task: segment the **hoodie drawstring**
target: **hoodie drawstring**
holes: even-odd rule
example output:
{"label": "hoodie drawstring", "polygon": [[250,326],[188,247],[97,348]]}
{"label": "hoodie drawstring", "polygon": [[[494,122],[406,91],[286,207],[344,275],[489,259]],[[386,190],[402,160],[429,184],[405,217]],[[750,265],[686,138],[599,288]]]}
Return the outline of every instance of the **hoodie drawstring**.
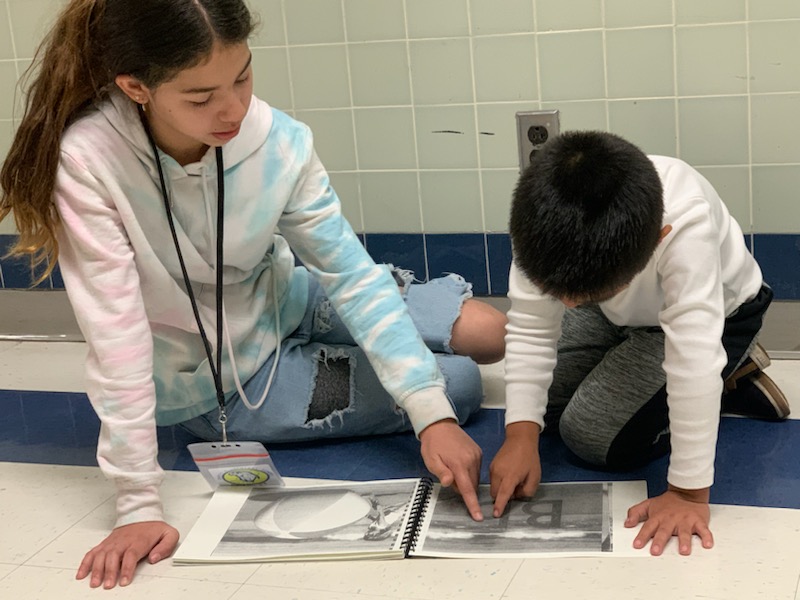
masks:
{"label": "hoodie drawstring", "polygon": [[239,377],[235,362],[234,353],[227,321],[226,313],[223,301],[223,328],[227,345],[227,349],[237,390],[242,400],[248,409],[255,410],[262,406],[272,385],[273,381],[281,355],[281,345],[280,306],[278,302],[277,281],[276,275],[273,269],[274,263],[273,264],[272,254],[268,254],[271,280],[270,284],[272,293],[273,304],[275,308],[275,333],[277,344],[273,362],[267,382],[263,392],[260,398],[256,404],[252,404],[245,393]]}
{"label": "hoodie drawstring", "polygon": [[[139,115],[145,132],[150,143],[158,173],[164,206],[187,292],[207,357],[215,387],[217,400],[219,405],[219,421],[222,431],[223,444],[227,444],[227,422],[228,418],[222,381],[222,362],[221,358],[223,333],[227,344],[227,349],[237,389],[245,405],[252,410],[259,408],[265,400],[273,381],[279,360],[281,348],[280,329],[280,308],[278,302],[277,285],[274,269],[272,275],[271,285],[275,314],[277,344],[274,361],[264,393],[257,404],[253,405],[246,396],[239,378],[224,305],[223,293],[224,201],[224,175],[223,152],[221,147],[216,147],[217,181],[218,192],[217,209],[216,254],[214,268],[216,276],[216,365],[210,342],[206,335],[180,246],[171,208],[171,201],[169,196],[157,146],[142,109],[139,106]],[[203,168],[203,195],[210,235],[213,235],[212,220],[205,182],[206,172]],[[268,257],[271,270],[274,264],[270,253]]]}

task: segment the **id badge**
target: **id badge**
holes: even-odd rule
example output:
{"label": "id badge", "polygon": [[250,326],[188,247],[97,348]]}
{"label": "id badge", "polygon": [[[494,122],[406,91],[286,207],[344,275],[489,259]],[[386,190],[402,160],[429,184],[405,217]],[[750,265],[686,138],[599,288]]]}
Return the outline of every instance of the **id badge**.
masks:
{"label": "id badge", "polygon": [[260,442],[198,442],[187,446],[197,467],[213,489],[222,486],[238,486],[279,487],[285,485],[265,447]]}

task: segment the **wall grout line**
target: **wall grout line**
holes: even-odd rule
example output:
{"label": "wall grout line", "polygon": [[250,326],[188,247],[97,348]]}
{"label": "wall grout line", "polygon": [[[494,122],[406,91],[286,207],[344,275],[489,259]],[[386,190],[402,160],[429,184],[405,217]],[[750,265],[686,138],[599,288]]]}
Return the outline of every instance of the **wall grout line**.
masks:
{"label": "wall grout line", "polygon": [[489,263],[488,246],[486,236],[486,209],[482,170],[480,139],[480,127],[477,106],[477,87],[474,56],[475,38],[471,14],[471,0],[467,0],[467,7],[468,25],[470,33],[469,50],[472,91],[472,102],[473,120],[475,128],[475,137],[476,165],[478,177],[478,188],[481,216],[481,225],[483,233],[484,261],[486,273],[486,280],[487,288],[491,291],[491,277]]}
{"label": "wall grout line", "polygon": [[748,185],[749,231],[751,246],[751,251],[755,257],[755,241],[753,235],[755,228],[754,192],[753,179],[753,146],[752,116],[751,71],[750,40],[751,28],[749,22],[749,0],[745,2],[745,47],[746,69],[747,115]]}
{"label": "wall grout line", "polygon": [[425,233],[425,222],[422,198],[422,190],[421,173],[419,155],[419,138],[417,128],[417,116],[416,112],[417,106],[413,76],[411,49],[411,40],[409,37],[409,26],[407,1],[403,0],[403,6],[406,52],[408,67],[408,77],[411,102],[412,130],[417,189],[417,201],[423,245],[423,257],[425,272],[424,281],[430,281],[430,274],[428,260],[428,256],[427,241]]}
{"label": "wall grout line", "polygon": [[285,0],[281,0],[280,4],[281,8],[281,13],[284,38],[287,43],[285,48],[286,52],[287,68],[289,75],[289,90],[291,110],[293,114],[296,112],[294,86],[294,79],[292,75],[292,64],[289,41],[288,30],[288,21],[286,11]]}
{"label": "wall grout line", "polygon": [[[352,71],[350,56],[349,46],[346,46],[345,53],[348,84],[348,89],[350,104],[350,118],[352,129],[354,145],[355,167],[357,173],[361,173],[360,162],[360,154],[358,146],[358,133],[355,121],[355,114],[353,84]],[[357,175],[357,198],[360,220],[361,218],[361,229],[366,233],[366,229],[361,188],[361,178]],[[343,24],[343,29],[345,41],[348,41],[348,33],[346,11],[344,0],[341,0],[341,4]]]}
{"label": "wall grout line", "polygon": [[[409,40],[418,41],[443,41],[473,39],[514,37],[530,35],[530,32],[509,31],[511,32],[464,35],[419,37],[411,38],[385,38],[373,40],[363,40],[289,44],[273,44],[254,46],[252,48],[278,48],[286,46],[297,47],[311,47],[334,46],[347,44],[352,45],[361,45],[377,43],[395,43]],[[537,35],[548,36],[586,32],[609,31],[626,31],[663,29],[675,26],[680,29],[694,29],[746,24],[748,20],[713,21],[706,23],[677,23],[675,18],[672,23],[667,23],[613,27],[595,27],[560,29],[537,31]],[[785,18],[783,19],[764,19],[752,21],[759,23],[772,23],[799,22],[800,18]]]}
{"label": "wall grout line", "polygon": [[673,21],[672,34],[672,49],[673,71],[673,89],[675,96],[673,105],[674,113],[675,137],[675,156],[681,159],[681,136],[680,117],[678,79],[677,40],[677,11],[676,0],[672,0],[672,17]]}
{"label": "wall grout line", "polygon": [[[347,174],[348,188],[352,186],[353,201],[358,202],[352,213],[353,221],[361,220],[361,225],[356,227],[364,233],[368,231],[366,213],[373,215],[372,220],[379,224],[382,222],[370,208],[375,205],[366,203],[373,199],[364,197],[365,188],[361,175],[365,173],[409,173],[402,178],[408,178],[409,187],[413,187],[412,180],[416,178],[417,207],[421,233],[425,236],[426,226],[426,214],[430,220],[434,214],[436,198],[423,197],[422,180],[428,181],[431,177],[430,173],[463,173],[462,177],[469,173],[470,180],[477,180],[480,209],[480,227],[487,233],[488,221],[497,221],[492,204],[495,179],[507,189],[506,180],[510,181],[512,170],[518,172],[518,166],[502,150],[508,150],[508,145],[512,144],[510,131],[503,132],[505,142],[500,146],[477,134],[475,142],[476,159],[471,167],[455,168],[420,168],[425,163],[420,154],[426,150],[424,132],[421,128],[424,108],[431,107],[461,108],[461,112],[472,110],[472,120],[478,134],[482,124],[485,128],[484,113],[499,114],[514,112],[506,108],[523,103],[532,107],[552,106],[561,109],[570,125],[579,126],[572,118],[576,115],[581,119],[591,119],[591,126],[601,127],[604,119],[606,129],[611,131],[613,110],[615,118],[621,117],[624,122],[631,103],[644,104],[645,111],[652,108],[667,109],[672,103],[674,112],[674,133],[675,155],[679,157],[689,157],[690,142],[687,136],[691,131],[682,127],[685,111],[692,108],[693,104],[684,100],[708,100],[707,106],[712,110],[726,98],[735,99],[735,103],[742,108],[746,102],[746,123],[739,121],[743,129],[746,125],[747,153],[742,152],[742,163],[698,164],[692,163],[696,169],[741,169],[733,174],[720,173],[721,183],[739,180],[745,176],[743,168],[747,168],[747,179],[739,189],[742,209],[746,198],[747,212],[740,210],[742,223],[749,219],[749,234],[754,236],[756,228],[756,217],[767,225],[772,221],[787,228],[796,226],[798,212],[790,205],[785,208],[773,208],[763,202],[757,194],[769,193],[770,189],[762,190],[762,176],[769,167],[786,169],[777,172],[790,176],[800,164],[794,144],[786,151],[772,156],[763,156],[755,149],[754,142],[759,144],[759,149],[771,143],[773,147],[778,140],[762,139],[761,119],[768,119],[767,123],[780,137],[780,128],[775,121],[780,116],[770,114],[770,108],[762,111],[761,107],[773,102],[789,114],[796,100],[800,99],[800,89],[788,89],[794,84],[788,76],[783,80],[779,79],[781,69],[774,70],[776,78],[769,87],[783,91],[763,91],[755,92],[753,88],[766,86],[750,80],[755,75],[761,75],[760,63],[755,63],[761,43],[768,44],[770,40],[769,28],[794,30],[800,22],[800,16],[781,18],[779,10],[787,15],[792,8],[774,9],[768,18],[754,18],[754,13],[759,12],[758,5],[747,0],[744,5],[744,12],[740,11],[730,19],[715,17],[707,23],[696,23],[681,17],[681,6],[677,0],[671,0],[671,22],[618,26],[614,23],[611,2],[601,0],[599,20],[596,11],[592,16],[592,24],[597,26],[581,28],[571,24],[565,28],[542,31],[544,13],[540,14],[538,10],[543,3],[536,0],[522,3],[525,12],[533,10],[533,27],[519,28],[519,19],[506,16],[498,21],[499,28],[494,28],[491,33],[479,29],[482,24],[475,0],[464,0],[458,3],[459,7],[457,35],[446,35],[446,30],[427,29],[425,37],[411,38],[412,21],[417,18],[425,19],[427,9],[424,3],[419,4],[421,14],[417,15],[407,0],[403,0],[403,29],[396,23],[389,34],[380,39],[383,31],[370,31],[368,22],[364,35],[360,35],[358,40],[351,39],[355,33],[350,31],[359,23],[354,19],[360,16],[346,0],[340,0],[341,14],[343,29],[343,38],[334,42],[306,43],[318,39],[308,35],[302,38],[305,43],[295,44],[290,36],[290,30],[297,37],[299,26],[301,34],[303,23],[294,23],[295,14],[289,15],[287,10],[292,6],[288,0],[281,0],[275,4],[281,7],[280,23],[275,22],[275,35],[252,48],[277,49],[275,59],[285,59],[289,75],[286,94],[289,105],[288,109],[293,115],[297,114],[298,89],[293,72],[298,70],[297,57],[294,48],[315,47],[345,49],[347,69],[349,102],[343,98],[340,102],[348,106],[332,106],[304,109],[304,112],[314,113],[321,118],[322,126],[326,124],[321,113],[327,111],[333,113],[331,117],[337,121],[345,119],[340,111],[348,111],[352,128],[345,123],[344,134],[348,138],[352,135],[356,150],[352,168],[330,170],[330,174]],[[610,97],[617,90],[610,90],[610,74],[614,72],[614,34],[608,32],[623,31],[647,31],[660,32],[668,27],[672,30],[672,77],[674,92],[670,95]],[[740,34],[731,42],[740,54],[744,52],[746,59],[746,87],[739,93],[683,94],[680,84],[688,61],[679,62],[683,50],[681,44],[681,30],[714,33],[716,29],[722,33],[734,27]],[[542,56],[542,49],[547,47],[542,40],[556,40],[559,36],[601,31],[603,68],[603,90],[593,94],[596,98],[550,98],[545,102],[542,97],[548,94],[548,73],[542,73],[542,64],[549,58],[546,52]],[[350,49],[363,51],[365,45],[380,44],[382,48],[391,43],[405,45],[411,100],[406,105],[404,97],[399,104],[385,105],[355,106],[354,95],[358,87],[359,63],[353,60]],[[417,74],[425,65],[416,64],[412,69],[411,58],[416,48],[412,43],[419,42],[435,45],[438,41],[451,43],[455,41],[462,47],[465,40],[469,45],[469,67],[472,72],[444,73],[471,88],[471,96],[464,102],[451,103],[439,102],[420,103],[415,96],[419,96],[426,91],[424,81]],[[518,45],[523,37],[533,35],[533,42],[536,84],[535,92],[526,88],[521,94],[493,94],[502,98],[515,98],[493,101],[479,101],[489,90],[476,68],[482,67],[476,62],[483,57],[482,42],[489,39],[500,48],[505,47],[502,40],[508,39],[509,47]],[[402,109],[406,114],[410,109],[413,131],[414,161],[408,161],[409,169],[364,169],[364,163],[371,152],[379,150],[380,141],[375,142],[375,148],[365,143],[365,133],[356,126],[356,116],[364,116],[358,111],[386,111],[386,113],[369,113],[372,117],[391,118],[392,109]],[[30,41],[24,38],[23,32],[35,25],[33,20],[39,12],[20,11],[23,2],[12,3],[6,0],[4,9],[0,6],[0,13],[7,16],[11,42],[7,47],[13,50],[13,58],[0,59],[9,81],[15,72],[19,80],[24,64],[21,53],[31,54],[30,49],[22,50],[20,46]],[[11,128],[8,124],[14,125],[19,122],[14,117],[0,119],[0,126],[5,138]],[[632,136],[640,135],[647,139],[646,124],[635,124],[630,131]],[[780,62],[781,52],[778,47],[774,49],[765,48],[765,58],[774,58],[774,62]],[[325,89],[321,88],[317,97],[320,104],[340,104],[325,100]],[[490,256],[487,240],[486,253],[487,273],[491,279],[489,264]],[[427,237],[424,249],[426,269],[428,262],[428,242]],[[453,218],[453,229],[460,229],[460,218]],[[665,140],[672,145],[671,134],[664,138],[658,136],[657,141]],[[776,162],[753,162],[760,158],[766,158]],[[759,175],[759,190],[755,189],[755,175]],[[509,77],[514,77],[513,65],[508,68]],[[660,20],[669,22],[669,14],[664,14]],[[321,134],[326,135],[335,130],[327,131],[324,126]],[[278,36],[281,26],[283,30],[283,41]],[[667,38],[659,49],[666,50]],[[740,39],[742,25],[744,25],[744,39]],[[333,77],[342,77],[343,73],[332,73]],[[359,151],[359,131],[363,148]],[[755,119],[754,110],[759,110],[759,118]],[[715,161],[713,154],[704,160]],[[441,11],[437,10],[427,14],[429,17]],[[13,72],[8,63],[14,61]],[[57,0],[48,0],[55,7]],[[652,88],[645,87],[642,91],[646,93]],[[761,70],[768,70],[766,62]],[[535,98],[531,101],[531,93],[535,93]],[[10,268],[7,264],[6,279]],[[525,29],[522,31],[509,31],[514,29]],[[596,35],[591,33],[596,43]],[[313,28],[307,31],[313,34]],[[784,61],[783,69],[788,64]],[[736,74],[741,75],[740,69]]]}
{"label": "wall grout line", "polygon": [[610,114],[609,91],[608,60],[607,37],[606,16],[606,0],[601,0],[602,45],[603,55],[603,64],[604,92],[605,96],[604,100],[606,124],[606,130],[610,132],[611,130]]}
{"label": "wall grout line", "polygon": [[[554,98],[540,101],[550,104],[554,103],[567,104],[579,104],[597,102],[621,103],[634,101],[638,102],[681,99],[711,99],[742,98],[748,96],[747,91],[737,93],[703,94],[680,94],[645,96],[598,97],[573,99],[561,98]],[[298,110],[304,112],[331,112],[353,110],[378,110],[404,108],[426,108],[512,105],[530,102],[540,102],[537,100],[503,100],[505,101],[463,102],[442,103],[369,105],[359,106],[342,106],[303,108]],[[752,92],[749,96],[760,97],[800,96],[800,90],[793,91]]]}

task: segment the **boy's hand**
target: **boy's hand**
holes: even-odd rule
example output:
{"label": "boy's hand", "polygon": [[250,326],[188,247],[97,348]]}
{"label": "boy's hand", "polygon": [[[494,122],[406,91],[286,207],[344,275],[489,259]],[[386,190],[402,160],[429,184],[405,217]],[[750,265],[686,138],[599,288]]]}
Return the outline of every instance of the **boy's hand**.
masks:
{"label": "boy's hand", "polygon": [[540,427],[536,422],[516,422],[507,426],[505,441],[490,465],[491,496],[495,499],[493,513],[493,517],[501,517],[508,502],[513,497],[528,497],[534,494],[541,480],[541,467],[538,450]]}
{"label": "boy's hand", "polygon": [[699,535],[704,548],[713,548],[713,536],[708,526],[710,521],[709,488],[694,490],[685,490],[669,485],[668,491],[660,496],[648,499],[630,508],[624,527],[635,527],[639,522],[644,522],[633,544],[635,548],[641,549],[652,539],[650,553],[655,556],[661,555],[665,546],[674,534],[678,537],[680,555],[687,555],[691,554],[691,542],[693,534]]}
{"label": "boy's hand", "polygon": [[146,557],[149,563],[153,564],[171,555],[175,548],[179,539],[179,531],[162,521],[151,521],[135,523],[116,528],[99,544],[86,554],[77,572],[76,579],[83,579],[91,572],[90,587],[96,588],[101,585],[106,589],[112,589],[118,582],[122,587],[131,583],[137,563]]}
{"label": "boy's hand", "polygon": [[433,423],[424,429],[419,435],[421,443],[421,453],[426,466],[439,480],[442,486],[447,487],[453,485],[455,490],[461,495],[472,518],[476,521],[482,521],[483,517],[477,495],[482,455],[481,449],[461,428],[454,420],[447,419]]}

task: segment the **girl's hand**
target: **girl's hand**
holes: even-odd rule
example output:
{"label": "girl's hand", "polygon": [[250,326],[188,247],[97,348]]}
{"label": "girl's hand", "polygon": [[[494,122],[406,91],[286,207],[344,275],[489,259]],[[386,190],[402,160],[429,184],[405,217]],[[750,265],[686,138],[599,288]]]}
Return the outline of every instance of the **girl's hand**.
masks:
{"label": "girl's hand", "polygon": [[91,572],[90,586],[95,589],[102,584],[105,589],[111,589],[118,583],[122,586],[130,585],[135,569],[139,561],[146,557],[149,563],[153,564],[171,555],[177,545],[179,538],[179,531],[162,521],[149,521],[136,523],[116,528],[103,541],[88,552],[83,559],[77,572],[76,579],[83,579]]}
{"label": "girl's hand", "polygon": [[420,433],[421,453],[427,468],[438,478],[443,487],[452,486],[462,497],[469,513],[475,521],[482,521],[483,517],[477,495],[482,455],[481,449],[461,428],[454,420],[443,420],[430,425]]}

